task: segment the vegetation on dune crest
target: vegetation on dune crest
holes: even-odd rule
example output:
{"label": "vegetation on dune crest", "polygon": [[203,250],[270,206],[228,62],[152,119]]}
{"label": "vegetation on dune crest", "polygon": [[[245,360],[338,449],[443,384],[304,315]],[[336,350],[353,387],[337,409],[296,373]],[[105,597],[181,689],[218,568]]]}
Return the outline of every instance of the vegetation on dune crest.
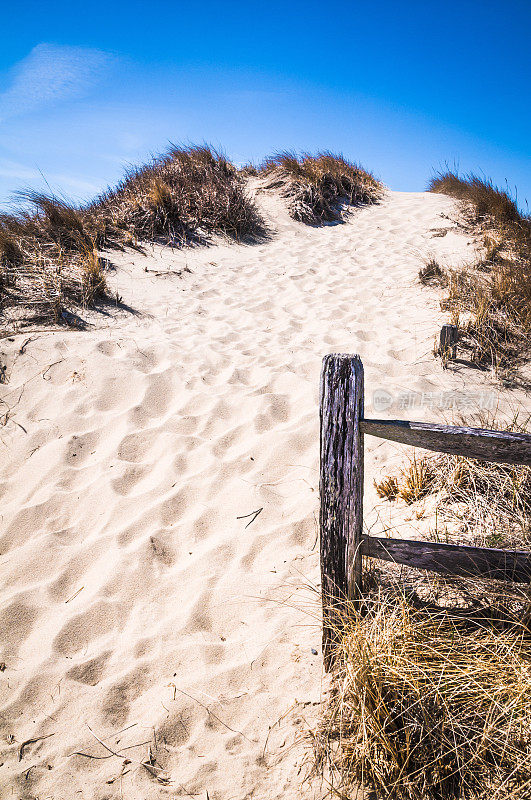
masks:
{"label": "vegetation on dune crest", "polygon": [[[222,234],[238,240],[265,234],[265,225],[254,203],[245,190],[245,177],[257,170],[248,167],[238,171],[224,156],[207,146],[173,147],[144,166],[132,168],[117,186],[108,190],[87,205],[77,207],[58,197],[35,192],[20,193],[26,209],[0,216],[0,311],[8,311],[13,321],[20,315],[25,318],[58,321],[71,306],[89,305],[106,294],[105,261],[98,254],[102,248],[137,246],[146,241],[159,241],[176,245],[207,241],[211,234]],[[268,187],[279,187],[289,199],[291,216],[306,222],[332,221],[341,219],[341,204],[375,203],[382,194],[382,185],[366,171],[330,153],[298,157],[283,152],[266,160],[259,170]]]}
{"label": "vegetation on dune crest", "polygon": [[173,147],[164,155],[144,166],[132,169],[115,189],[110,189],[88,205],[76,207],[60,198],[35,192],[20,193],[27,209],[0,216],[0,311],[21,312],[26,318],[58,321],[70,305],[89,305],[105,295],[105,261],[97,252],[104,247],[137,246],[140,242],[157,240],[178,245],[196,241],[205,241],[210,234],[223,234],[236,239],[264,233],[264,225],[255,205],[246,193],[243,180],[233,165],[208,146],[192,146],[185,148]]}
{"label": "vegetation on dune crest", "polygon": [[519,211],[515,201],[507,192],[494,186],[491,180],[482,178],[472,174],[461,176],[451,170],[439,173],[430,180],[428,187],[428,191],[446,194],[471,204],[476,221],[482,221],[489,217],[500,225],[521,224],[524,218]]}
{"label": "vegetation on dune crest", "polygon": [[142,240],[151,240],[159,238],[180,244],[204,239],[210,233],[221,233],[236,239],[263,233],[263,223],[255,206],[246,193],[242,179],[235,167],[223,156],[206,145],[184,148],[173,147],[164,155],[143,166],[131,169],[122,182],[99,197],[85,210],[96,226],[111,239],[133,237]]}
{"label": "vegetation on dune crest", "polygon": [[290,215],[295,219],[310,224],[337,221],[342,218],[341,204],[356,205],[371,204],[377,202],[383,194],[383,185],[368,172],[338,155],[328,152],[318,153],[315,157],[307,154],[300,156],[290,152],[281,152],[265,160],[257,170],[257,174],[263,176],[265,188],[279,188],[288,199]]}
{"label": "vegetation on dune crest", "polygon": [[[445,172],[433,178],[428,187],[430,191],[447,194],[461,201],[466,224],[482,236],[482,254],[475,263],[461,270],[445,270],[444,276],[438,275],[438,282],[447,285],[447,293],[441,304],[443,309],[450,312],[455,323],[459,325],[461,342],[470,353],[472,361],[481,366],[494,367],[502,377],[513,378],[519,365],[531,358],[531,217],[520,212],[513,198],[506,192],[494,186],[491,181],[472,175],[461,177],[453,172]],[[420,275],[422,281],[429,282],[434,275],[424,269]]]}
{"label": "vegetation on dune crest", "polygon": [[58,321],[67,304],[90,305],[99,297],[103,297],[106,290],[104,263],[97,253],[98,242],[87,224],[83,211],[72,206],[62,199],[36,192],[25,192],[21,194],[30,209],[0,216],[0,311],[19,309],[34,319]]}

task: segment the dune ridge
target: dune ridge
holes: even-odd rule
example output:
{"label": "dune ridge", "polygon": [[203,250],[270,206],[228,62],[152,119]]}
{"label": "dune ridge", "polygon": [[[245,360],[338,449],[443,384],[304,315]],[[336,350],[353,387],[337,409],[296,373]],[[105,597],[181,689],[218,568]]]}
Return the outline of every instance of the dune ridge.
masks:
{"label": "dune ridge", "polygon": [[[322,797],[324,790],[304,780],[305,732],[318,712],[322,688],[318,586],[318,379],[322,355],[332,351],[359,352],[364,362],[369,413],[371,392],[490,391],[489,375],[444,372],[431,355],[434,332],[443,320],[435,291],[418,286],[417,270],[428,256],[458,267],[473,256],[473,243],[453,221],[455,201],[438,194],[387,192],[380,204],[350,212],[344,224],[308,228],[292,220],[281,197],[261,193],[259,180],[250,183],[272,238],[256,245],[225,244],[182,250],[154,246],[145,257],[132,251],[112,256],[116,269],[106,280],[135,314],[119,307],[105,316],[89,313],[90,331],[27,332],[2,343],[10,382],[1,389],[7,415],[2,434],[0,563],[2,594],[0,787],[21,797],[141,798],[199,796],[213,799]],[[367,524],[375,497],[371,476],[397,453],[393,444],[367,442]],[[413,411],[393,409],[393,415],[433,420],[439,412],[422,404]],[[109,753],[96,737],[121,756]]]}

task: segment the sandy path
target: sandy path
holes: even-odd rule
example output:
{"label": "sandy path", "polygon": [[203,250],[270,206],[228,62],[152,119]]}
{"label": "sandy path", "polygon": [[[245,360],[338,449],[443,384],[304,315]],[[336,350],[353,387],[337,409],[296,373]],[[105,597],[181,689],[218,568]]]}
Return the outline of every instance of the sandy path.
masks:
{"label": "sandy path", "polygon": [[[110,282],[139,314],[116,313],[88,333],[39,333],[18,353],[27,336],[5,343],[11,381],[1,389],[12,414],[2,430],[0,569],[2,578],[1,727],[0,783],[3,798],[151,798],[196,795],[213,799],[302,797],[299,769],[305,748],[293,744],[316,714],[321,688],[320,638],[315,594],[303,587],[318,581],[318,438],[317,393],[321,356],[332,351],[359,352],[364,360],[368,398],[380,386],[392,394],[483,387],[480,379],[443,372],[429,352],[441,318],[435,293],[419,287],[415,274],[429,253],[456,264],[470,256],[472,247],[445,216],[453,211],[452,201],[439,195],[391,193],[380,206],[356,211],[345,225],[313,229],[291,221],[278,198],[260,198],[276,232],[270,242],[254,246],[221,245],[187,252],[156,249],[147,258],[129,253],[119,257]],[[134,762],[146,758],[148,744],[124,751],[133,762],[122,767],[123,758],[88,759],[73,752],[110,756],[91,734],[87,725],[114,750],[147,742],[173,783],[164,787]],[[367,471],[377,471],[393,450],[371,442]],[[436,420],[437,412],[421,406],[414,413],[395,409],[389,413]],[[54,734],[26,747],[20,762],[17,749],[25,739]],[[369,474],[367,485],[368,514],[374,497]],[[262,508],[257,518],[236,519]]]}

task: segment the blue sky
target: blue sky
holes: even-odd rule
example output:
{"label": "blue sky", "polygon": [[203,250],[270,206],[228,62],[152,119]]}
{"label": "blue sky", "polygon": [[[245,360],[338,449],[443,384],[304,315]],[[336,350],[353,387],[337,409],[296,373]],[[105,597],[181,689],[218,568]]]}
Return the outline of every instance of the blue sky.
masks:
{"label": "blue sky", "polygon": [[127,165],[140,162],[172,143],[209,142],[223,149],[238,164],[284,149],[339,151],[370,169],[393,189],[423,190],[432,171],[448,163],[466,171],[481,171],[501,185],[517,186],[520,205],[531,199],[530,124],[530,60],[531,2],[413,0],[409,2],[265,2],[118,2],[95,0],[88,4],[26,0],[24,4],[9,3],[2,11],[2,46],[0,50],[0,203],[6,205],[13,190],[27,186],[48,187],[79,201],[118,181]]}

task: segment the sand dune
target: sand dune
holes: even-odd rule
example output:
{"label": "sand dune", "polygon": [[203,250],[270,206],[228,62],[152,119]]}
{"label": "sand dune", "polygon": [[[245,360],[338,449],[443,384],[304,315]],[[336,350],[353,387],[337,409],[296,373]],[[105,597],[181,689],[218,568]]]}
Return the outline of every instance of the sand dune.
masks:
{"label": "sand dune", "polygon": [[[10,381],[1,389],[8,417],[0,432],[2,445],[0,558],[2,595],[0,784],[2,797],[99,798],[209,797],[213,799],[321,797],[319,786],[304,780],[305,731],[316,717],[322,687],[317,587],[318,581],[318,379],[322,355],[332,351],[359,352],[363,358],[369,408],[372,392],[380,387],[395,397],[404,391],[492,390],[487,376],[443,371],[431,354],[434,334],[442,322],[436,292],[420,287],[415,276],[429,254],[455,266],[472,257],[473,245],[453,222],[454,202],[436,194],[390,192],[380,205],[354,211],[345,224],[314,228],[292,221],[279,197],[257,195],[272,230],[271,240],[252,246],[226,244],[181,251],[155,247],[145,257],[131,252],[118,256],[108,282],[132,309],[90,315],[91,330],[26,333],[3,343]],[[367,520],[375,500],[370,478],[397,452],[396,446],[368,443]],[[413,410],[392,409],[395,416],[438,419],[428,404]],[[157,767],[140,767],[151,748]],[[120,757],[107,752],[96,736]]]}

